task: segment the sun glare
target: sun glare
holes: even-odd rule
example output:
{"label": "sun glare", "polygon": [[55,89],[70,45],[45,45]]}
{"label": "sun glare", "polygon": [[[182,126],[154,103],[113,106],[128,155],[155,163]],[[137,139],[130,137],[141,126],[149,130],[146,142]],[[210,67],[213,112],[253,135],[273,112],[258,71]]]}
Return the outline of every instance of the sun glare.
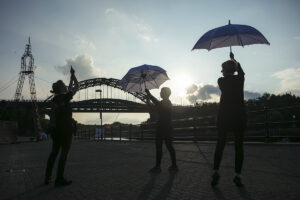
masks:
{"label": "sun glare", "polygon": [[192,82],[191,78],[187,75],[182,74],[172,78],[170,81],[170,86],[173,95],[178,96],[185,97],[186,95],[186,91],[187,87],[191,85],[192,83]]}

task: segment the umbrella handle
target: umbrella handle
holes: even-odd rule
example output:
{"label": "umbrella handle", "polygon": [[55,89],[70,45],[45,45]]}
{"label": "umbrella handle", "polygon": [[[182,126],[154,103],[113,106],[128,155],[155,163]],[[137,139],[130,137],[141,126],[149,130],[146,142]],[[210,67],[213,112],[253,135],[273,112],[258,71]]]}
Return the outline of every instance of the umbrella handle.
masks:
{"label": "umbrella handle", "polygon": [[230,44],[230,52],[232,52],[232,48]]}
{"label": "umbrella handle", "polygon": [[146,73],[145,75],[143,71],[141,74],[141,78],[142,78],[144,83],[145,89],[147,89],[146,86],[145,81]]}

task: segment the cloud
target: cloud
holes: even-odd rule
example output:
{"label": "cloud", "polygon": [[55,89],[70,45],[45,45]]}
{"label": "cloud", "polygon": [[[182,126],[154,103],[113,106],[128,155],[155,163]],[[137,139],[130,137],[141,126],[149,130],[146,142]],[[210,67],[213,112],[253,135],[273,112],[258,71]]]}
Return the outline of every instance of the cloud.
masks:
{"label": "cloud", "polygon": [[220,95],[220,91],[218,87],[210,84],[205,85],[201,84],[197,86],[196,84],[192,84],[189,88],[188,86],[187,92],[188,96],[187,97],[188,101],[193,104],[199,101],[216,101],[215,96],[219,96]]}
{"label": "cloud", "polygon": [[198,86],[194,84],[190,85],[186,90],[186,94],[191,94],[195,92],[198,88]]}
{"label": "cloud", "polygon": [[211,85],[207,84],[209,85],[204,85],[203,87],[199,88],[198,93],[198,98],[199,96],[201,100],[207,100],[211,99],[213,94],[218,96],[220,95],[220,91],[218,87]]}
{"label": "cloud", "polygon": [[111,26],[111,30],[114,34],[119,35],[132,35],[135,37],[148,42],[155,42],[158,40],[157,39],[154,34],[151,27],[145,23],[142,19],[136,16],[127,14],[119,11],[113,8],[109,8],[105,10],[105,14]]}
{"label": "cloud", "polygon": [[244,93],[244,98],[247,99],[255,99],[261,97],[259,96],[263,96],[261,94],[256,92],[252,92],[245,90]]}
{"label": "cloud", "polygon": [[280,79],[280,85],[279,90],[276,91],[279,93],[285,93],[290,92],[299,96],[300,94],[300,67],[296,68],[288,68],[284,70],[274,73],[272,76],[277,78]]}
{"label": "cloud", "polygon": [[[205,101],[210,102],[214,102],[219,101],[219,98],[221,94],[221,92],[218,86],[215,86],[211,84],[203,84],[195,85],[197,84],[192,84],[191,86],[187,88],[187,98],[189,102],[193,104],[197,102]],[[261,96],[261,94],[256,92],[253,92],[245,90],[244,93],[244,98],[247,99],[253,99],[257,98]]]}
{"label": "cloud", "polygon": [[69,76],[70,72],[70,66],[72,65],[75,71],[76,71],[76,75],[78,79],[78,80],[82,80],[99,77],[102,75],[99,69],[94,66],[94,62],[92,56],[91,56],[87,54],[81,54],[79,55],[78,55],[74,58],[70,58],[66,59],[65,63],[63,66],[59,66],[55,67],[56,70],[66,76]]}
{"label": "cloud", "polygon": [[86,49],[96,50],[96,47],[93,42],[88,41],[85,39],[79,36],[75,36],[75,40],[74,40],[77,47],[82,50],[88,50]]}

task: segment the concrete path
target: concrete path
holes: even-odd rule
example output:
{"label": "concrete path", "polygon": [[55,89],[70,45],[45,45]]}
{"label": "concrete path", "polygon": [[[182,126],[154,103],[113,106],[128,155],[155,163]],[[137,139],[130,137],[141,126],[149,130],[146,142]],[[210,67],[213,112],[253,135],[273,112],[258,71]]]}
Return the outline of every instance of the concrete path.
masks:
{"label": "concrete path", "polygon": [[175,199],[179,200],[192,199],[198,200],[203,199],[248,199],[275,200],[300,199],[300,145],[294,144],[245,144],[245,156],[243,176],[245,187],[240,189],[235,186],[232,181],[234,174],[234,153],[232,143],[226,146],[220,172],[221,178],[218,187],[213,190],[210,185],[212,160],[215,144],[207,143],[176,143],[175,145],[180,171],[175,174],[169,173],[167,169],[170,163],[169,155],[164,146],[164,154],[161,173],[157,175],[152,175],[147,172],[154,165],[155,153],[154,143],[148,142],[78,141],[73,141],[66,168],[66,177],[73,180],[73,185],[56,189],[52,184],[47,186],[43,186],[44,172],[47,159],[51,146],[51,142],[29,143],[6,145],[0,145],[0,199],[65,199],[85,199],[118,200]]}

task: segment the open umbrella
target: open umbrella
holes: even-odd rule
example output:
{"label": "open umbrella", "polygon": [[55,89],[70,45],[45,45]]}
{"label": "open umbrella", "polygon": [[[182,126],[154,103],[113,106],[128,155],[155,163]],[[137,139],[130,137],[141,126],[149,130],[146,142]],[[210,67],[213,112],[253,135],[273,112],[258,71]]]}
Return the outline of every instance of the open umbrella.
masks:
{"label": "open umbrella", "polygon": [[121,80],[122,89],[126,91],[135,92],[141,92],[145,91],[146,88],[149,89],[159,88],[161,84],[163,84],[166,80],[170,80],[169,79],[165,70],[160,67],[151,65],[150,65],[145,64],[140,66],[136,67],[130,69],[127,73]]}
{"label": "open umbrella", "polygon": [[192,50],[197,49],[205,49],[209,50],[217,48],[226,47],[230,47],[230,53],[231,51],[231,46],[242,46],[254,44],[266,44],[270,45],[270,44],[264,36],[256,29],[250,26],[246,25],[231,24],[229,19],[229,24],[224,26],[219,27],[211,30],[204,34],[197,42],[194,46]]}

